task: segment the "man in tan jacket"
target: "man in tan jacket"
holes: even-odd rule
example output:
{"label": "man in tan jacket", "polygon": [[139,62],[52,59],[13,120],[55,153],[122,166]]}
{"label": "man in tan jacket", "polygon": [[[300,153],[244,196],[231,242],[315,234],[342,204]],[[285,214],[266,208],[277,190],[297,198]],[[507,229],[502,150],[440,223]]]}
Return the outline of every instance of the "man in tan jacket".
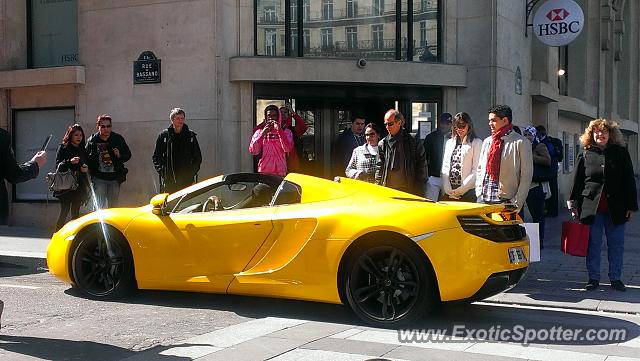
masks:
{"label": "man in tan jacket", "polygon": [[492,134],[483,141],[476,179],[476,194],[480,202],[493,204],[504,203],[513,204],[519,211],[526,201],[533,174],[533,166],[531,143],[525,138],[513,130],[512,121],[512,110],[507,105],[497,105],[489,108],[489,124]]}

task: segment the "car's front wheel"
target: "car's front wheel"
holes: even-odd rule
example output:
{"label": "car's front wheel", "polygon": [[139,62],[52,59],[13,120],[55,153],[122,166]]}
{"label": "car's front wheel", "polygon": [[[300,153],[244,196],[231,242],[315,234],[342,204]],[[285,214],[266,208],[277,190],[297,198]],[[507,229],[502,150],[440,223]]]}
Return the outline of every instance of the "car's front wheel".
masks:
{"label": "car's front wheel", "polygon": [[76,287],[91,298],[118,298],[129,292],[135,288],[135,281],[133,259],[128,244],[120,237],[111,237],[108,231],[104,235],[100,232],[92,232],[82,237],[76,245],[72,255],[71,268]]}
{"label": "car's front wheel", "polygon": [[357,315],[367,323],[381,327],[397,327],[411,322],[423,316],[432,306],[435,299],[434,291],[435,287],[431,274],[425,262],[414,250],[400,242],[389,241],[379,242],[375,246],[360,247],[353,252],[347,264],[344,284],[346,297],[350,306]]}

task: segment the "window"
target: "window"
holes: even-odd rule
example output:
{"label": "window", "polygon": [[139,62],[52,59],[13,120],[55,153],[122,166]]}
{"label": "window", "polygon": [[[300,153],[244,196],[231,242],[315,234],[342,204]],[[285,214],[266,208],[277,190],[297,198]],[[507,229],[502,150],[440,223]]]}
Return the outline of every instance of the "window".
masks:
{"label": "window", "polygon": [[322,19],[325,20],[329,20],[333,19],[333,0],[322,0]]}
{"label": "window", "polygon": [[297,204],[301,202],[301,188],[297,185],[288,181],[284,180],[277,190],[273,204],[275,206],[280,205],[293,204]]}
{"label": "window", "polygon": [[305,52],[308,52],[310,47],[310,31],[309,29],[305,29],[303,32],[303,47]]}
{"label": "window", "polygon": [[357,27],[347,27],[346,30],[347,48],[350,49],[357,49],[358,45],[357,42],[358,40],[357,35]]}
{"label": "window", "polygon": [[77,9],[78,5],[76,0],[60,1],[34,1],[29,1],[30,7],[29,18],[30,29],[29,38],[30,42],[28,52],[28,67],[32,68],[74,65],[78,64],[78,21]]}
{"label": "window", "polygon": [[372,34],[373,42],[372,40],[373,48],[374,49],[383,49],[384,45],[383,38],[383,25],[379,24],[377,25],[372,25]]}
{"label": "window", "polygon": [[[279,2],[274,0],[257,0],[256,5],[256,45],[256,55],[277,56],[285,56],[285,46],[277,46],[277,34],[281,38],[286,35],[285,28],[285,7],[279,5]],[[283,40],[280,44],[284,44]]]}
{"label": "window", "polygon": [[331,28],[323,28],[325,29],[321,29],[321,47],[323,51],[328,51],[332,49],[333,45],[333,29]]}
{"label": "window", "polygon": [[[68,126],[75,123],[75,108],[59,109],[13,110],[13,116],[14,122],[13,127],[14,133],[15,159],[21,164],[31,159],[38,149],[33,148],[40,147],[47,136],[53,134],[52,139],[47,148],[48,154],[46,164],[39,171],[40,176],[28,182],[20,183],[15,185],[15,200],[22,201],[43,200],[52,199],[52,195],[49,191],[44,179],[44,175],[55,170],[56,164],[55,159],[57,144],[60,143]],[[90,129],[84,128],[86,138],[92,133]]]}
{"label": "window", "polygon": [[[254,0],[256,5],[254,34],[256,55],[279,56],[328,57],[358,59],[395,60],[433,62],[441,61],[440,46],[441,1],[437,0],[364,0],[279,0]],[[278,35],[278,44],[264,37],[266,29],[274,29]],[[401,13],[397,14],[395,9],[401,9]],[[410,7],[413,14],[407,13]],[[268,51],[265,44],[270,44]],[[288,40],[284,44],[281,39]]]}
{"label": "window", "polygon": [[372,15],[375,16],[379,16],[384,14],[384,0],[373,0],[372,11]]}
{"label": "window", "polygon": [[310,19],[310,0],[304,0],[303,5],[303,20],[305,20],[305,21]]}
{"label": "window", "polygon": [[276,55],[276,44],[277,38],[275,29],[265,29],[265,55],[274,56]]}
{"label": "window", "polygon": [[275,7],[269,6],[271,7],[265,7],[264,12],[264,22],[267,23],[276,23],[276,12]]}
{"label": "window", "polygon": [[346,6],[347,14],[347,18],[353,18],[357,17],[357,0],[346,0]]}

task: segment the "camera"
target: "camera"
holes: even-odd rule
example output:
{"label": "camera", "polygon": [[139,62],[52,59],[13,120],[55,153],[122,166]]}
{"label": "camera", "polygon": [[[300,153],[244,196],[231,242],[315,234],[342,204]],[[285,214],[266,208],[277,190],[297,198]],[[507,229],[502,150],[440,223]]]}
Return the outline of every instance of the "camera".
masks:
{"label": "camera", "polygon": [[367,65],[367,60],[363,58],[361,58],[357,60],[357,66],[360,68],[365,68]]}

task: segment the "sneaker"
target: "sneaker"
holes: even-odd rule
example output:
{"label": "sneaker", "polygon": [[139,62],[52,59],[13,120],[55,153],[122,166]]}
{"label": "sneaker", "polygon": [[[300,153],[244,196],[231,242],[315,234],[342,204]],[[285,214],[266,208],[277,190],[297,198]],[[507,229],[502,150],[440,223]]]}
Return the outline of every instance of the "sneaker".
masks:
{"label": "sneaker", "polygon": [[624,292],[626,291],[626,287],[622,281],[620,280],[614,280],[616,281],[611,281],[611,287],[616,290],[619,291]]}
{"label": "sneaker", "polygon": [[589,291],[597,289],[599,286],[599,280],[589,279],[588,283],[586,284],[585,289]]}

